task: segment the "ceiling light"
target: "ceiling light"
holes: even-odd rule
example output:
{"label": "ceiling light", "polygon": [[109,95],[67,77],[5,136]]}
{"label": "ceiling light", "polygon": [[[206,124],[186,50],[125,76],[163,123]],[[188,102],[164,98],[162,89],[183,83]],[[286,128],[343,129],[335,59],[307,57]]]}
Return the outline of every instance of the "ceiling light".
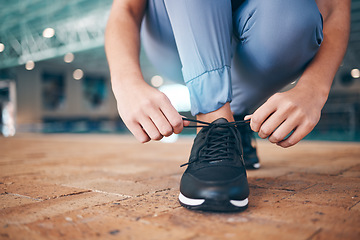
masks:
{"label": "ceiling light", "polygon": [[67,63],[71,63],[74,59],[74,54],[72,53],[67,53],[64,57],[64,61]]}
{"label": "ceiling light", "polygon": [[73,77],[75,80],[79,80],[82,79],[82,78],[84,74],[82,70],[80,69],[76,69],[73,73]]}
{"label": "ceiling light", "polygon": [[5,48],[5,45],[2,43],[0,43],[0,52],[3,52]]}
{"label": "ceiling light", "polygon": [[26,62],[25,66],[26,70],[30,70],[29,71],[34,69],[35,65],[34,61],[30,60]]}
{"label": "ceiling light", "polygon": [[43,37],[48,38],[50,38],[54,36],[55,34],[55,30],[52,28],[46,28],[45,30],[44,28],[43,34],[42,32]]}
{"label": "ceiling light", "polygon": [[351,72],[351,76],[354,78],[360,78],[360,70],[358,69],[352,69]]}

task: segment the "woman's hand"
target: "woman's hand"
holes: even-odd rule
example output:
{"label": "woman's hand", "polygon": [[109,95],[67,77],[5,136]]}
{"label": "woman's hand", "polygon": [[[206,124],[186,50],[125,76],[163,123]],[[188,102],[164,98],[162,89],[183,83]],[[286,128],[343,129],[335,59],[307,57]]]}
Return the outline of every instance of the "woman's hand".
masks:
{"label": "woman's hand", "polygon": [[153,140],[160,140],[165,136],[169,136],[173,133],[180,133],[185,125],[190,123],[186,121],[183,121],[181,117],[171,104],[168,98],[161,92],[150,86],[144,81],[141,70],[139,61],[140,49],[140,27],[146,8],[147,0],[124,0],[113,2],[106,30],[105,43],[105,47],[110,69],[112,86],[115,97],[116,97],[119,114],[128,128],[139,141],[143,143]]}
{"label": "woman's hand", "polygon": [[[290,147],[297,143],[309,133],[313,129],[320,119],[321,111],[325,103],[329,93],[333,79],[345,53],[350,31],[350,0],[316,0],[319,9],[323,16],[324,22],[323,29],[324,39],[317,54],[307,67],[303,73],[295,88],[283,93],[278,93],[269,98],[268,101],[255,111],[253,115],[247,116],[244,119],[251,119],[251,129],[258,133],[261,138],[269,138],[269,141],[283,147]],[[289,138],[284,139],[289,133]]]}
{"label": "woman's hand", "polygon": [[270,142],[274,143],[284,148],[292,146],[299,142],[302,139],[314,128],[320,119],[321,111],[327,98],[318,93],[314,87],[305,87],[303,85],[301,89],[296,87],[286,92],[276,94],[271,97],[251,115],[246,116],[245,120],[251,119],[250,125],[253,131],[258,132],[258,135],[263,139],[268,138]]}
{"label": "woman's hand", "polygon": [[143,82],[137,82],[137,84],[129,83],[113,88],[116,97],[119,114],[128,128],[136,138],[139,141],[143,143],[153,140],[160,140],[165,136],[169,136],[173,133],[179,134],[183,129],[184,125],[189,125],[189,121],[183,121],[181,116],[172,105],[170,101],[165,94]]}

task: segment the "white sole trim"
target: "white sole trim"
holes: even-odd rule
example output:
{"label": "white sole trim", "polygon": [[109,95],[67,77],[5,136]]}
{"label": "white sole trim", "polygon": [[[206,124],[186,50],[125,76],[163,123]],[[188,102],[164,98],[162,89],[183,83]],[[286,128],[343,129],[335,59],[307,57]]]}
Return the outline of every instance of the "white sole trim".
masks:
{"label": "white sole trim", "polygon": [[247,198],[243,200],[230,200],[230,203],[235,206],[238,207],[244,207],[248,205],[248,198]]}
{"label": "white sole trim", "polygon": [[185,197],[181,192],[179,195],[179,198],[180,202],[181,202],[186,205],[191,206],[197,206],[203,204],[205,201],[205,199],[193,199]]}
{"label": "white sole trim", "polygon": [[[205,201],[205,199],[193,199],[185,197],[181,192],[179,195],[179,198],[180,202],[186,205],[191,206],[198,206],[204,203]],[[247,198],[243,200],[230,200],[230,203],[235,206],[238,207],[244,207],[248,205],[248,198]]]}
{"label": "white sole trim", "polygon": [[260,166],[260,163],[255,163],[254,165],[253,163],[253,168],[257,168],[256,169],[260,168],[261,164]]}

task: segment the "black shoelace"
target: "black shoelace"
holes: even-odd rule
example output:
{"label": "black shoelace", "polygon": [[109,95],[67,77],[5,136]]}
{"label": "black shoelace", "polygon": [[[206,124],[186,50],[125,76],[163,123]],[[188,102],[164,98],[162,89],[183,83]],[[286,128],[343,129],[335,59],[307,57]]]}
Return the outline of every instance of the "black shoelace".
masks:
{"label": "black shoelace", "polygon": [[242,144],[244,152],[252,152],[256,151],[256,145],[253,141],[255,140],[255,138],[253,134],[254,133],[251,129],[250,126],[245,126],[241,128],[240,127],[239,131],[241,135]]}
{"label": "black shoelace", "polygon": [[[202,121],[185,118],[182,119],[192,122],[199,123],[198,125],[191,125],[186,127],[194,127],[192,128],[202,127],[206,128],[205,143],[200,147],[198,152],[196,158],[191,160],[187,163],[181,165],[181,167],[191,164],[195,162],[208,162],[229,160],[230,162],[233,158],[234,150],[239,154],[241,154],[240,149],[240,141],[239,136],[236,132],[236,126],[241,124],[245,124],[249,123],[249,120],[236,121],[232,122],[224,123],[210,123]],[[220,128],[224,130],[220,131],[213,131]]]}

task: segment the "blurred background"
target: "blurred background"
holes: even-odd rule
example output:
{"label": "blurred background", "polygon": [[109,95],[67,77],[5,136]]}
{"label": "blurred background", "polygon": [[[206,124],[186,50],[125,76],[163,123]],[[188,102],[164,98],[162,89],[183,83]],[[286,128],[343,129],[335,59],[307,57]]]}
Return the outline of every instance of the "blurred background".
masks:
{"label": "blurred background", "polygon": [[[7,137],[23,132],[60,133],[128,133],[117,112],[115,100],[111,90],[109,71],[104,50],[104,32],[112,0],[65,0],[61,1],[43,0],[0,0],[0,134]],[[329,98],[324,108],[320,123],[306,139],[346,141],[360,141],[360,0],[352,0],[351,34],[347,53],[335,78]],[[151,65],[142,50],[140,59],[145,81],[167,94],[176,109],[184,115],[189,117],[190,103],[187,88],[163,77]]]}

